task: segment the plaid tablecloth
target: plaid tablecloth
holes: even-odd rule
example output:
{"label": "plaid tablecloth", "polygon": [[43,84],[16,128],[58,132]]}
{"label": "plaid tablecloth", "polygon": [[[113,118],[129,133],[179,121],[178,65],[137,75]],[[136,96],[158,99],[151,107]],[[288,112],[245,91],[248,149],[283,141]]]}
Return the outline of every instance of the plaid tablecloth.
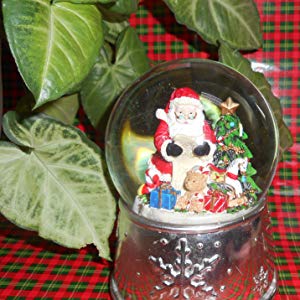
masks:
{"label": "plaid tablecloth", "polygon": [[[300,299],[300,182],[299,178],[300,122],[300,74],[300,1],[256,0],[261,18],[264,35],[263,50],[247,55],[268,78],[276,95],[280,97],[283,109],[284,118],[294,136],[294,145],[284,156],[284,160],[279,163],[276,175],[269,193],[268,202],[272,222],[275,251],[275,262],[279,276],[278,289],[275,299]],[[80,250],[70,250],[39,238],[36,233],[20,229],[0,216],[0,299],[111,299],[109,295],[109,275],[112,268],[112,264],[98,258],[95,248],[91,246]],[[162,1],[143,1],[136,15],[132,16],[131,23],[137,30],[142,41],[146,44],[149,57],[155,61],[160,61],[190,57],[213,58],[217,55],[212,48],[203,43],[199,37],[182,26],[176,24],[174,18]],[[23,93],[22,82],[16,70],[13,60],[6,51],[3,57],[4,97],[7,109],[12,108]]]}

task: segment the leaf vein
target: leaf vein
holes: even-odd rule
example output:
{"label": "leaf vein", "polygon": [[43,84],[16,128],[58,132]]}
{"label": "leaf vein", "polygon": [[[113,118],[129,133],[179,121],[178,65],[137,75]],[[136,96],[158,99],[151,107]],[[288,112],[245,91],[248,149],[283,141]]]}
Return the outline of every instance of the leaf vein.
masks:
{"label": "leaf vein", "polygon": [[66,55],[66,53],[63,48],[60,44],[57,44],[58,49],[60,50],[62,54],[68,62],[72,71],[73,69],[74,71],[75,67],[73,60],[72,61],[68,55]]}
{"label": "leaf vein", "polygon": [[62,28],[63,26],[64,28],[68,33],[71,37],[77,46],[80,51],[81,55],[86,59],[87,58],[81,45],[77,38],[72,32],[73,31],[70,31],[68,27],[61,19],[57,18],[56,17],[56,21],[61,24]]}
{"label": "leaf vein", "polygon": [[52,57],[51,53],[53,48],[53,44],[54,36],[53,38],[54,32],[53,34],[54,29],[54,25],[53,14],[52,9],[49,9],[49,21],[48,38],[48,42],[47,49],[45,55],[45,60],[44,67],[42,72],[42,76],[41,77],[43,83],[46,76],[50,63],[50,61]]}
{"label": "leaf vein", "polygon": [[83,17],[75,11],[69,9],[63,6],[59,6],[60,9],[70,12],[72,14],[73,14],[85,24],[93,39],[96,40],[96,38],[95,34],[91,29],[85,18]]}
{"label": "leaf vein", "polygon": [[44,6],[48,7],[49,5],[46,3],[40,0],[36,0],[34,1]]}
{"label": "leaf vein", "polygon": [[58,186],[63,190],[67,197],[75,207],[78,213],[88,228],[93,237],[93,241],[98,241],[97,234],[97,233],[91,224],[89,220],[82,212],[81,206],[75,196],[67,189],[66,188],[52,171],[50,167],[41,160],[37,154],[38,153],[34,153],[35,156],[39,162],[48,172],[48,173],[56,184]]}
{"label": "leaf vein", "polygon": [[222,35],[222,31],[220,27],[219,23],[215,10],[213,6],[213,2],[212,1],[208,1],[208,3],[211,13],[212,17],[214,20],[216,27],[217,30],[220,36]]}
{"label": "leaf vein", "polygon": [[220,5],[224,7],[229,11],[238,19],[241,24],[243,24],[247,31],[249,32],[253,39],[258,44],[260,44],[260,42],[255,35],[251,29],[251,27],[249,27],[247,23],[233,8],[229,5],[228,6],[224,0],[216,0]]}
{"label": "leaf vein", "polygon": [[70,171],[75,171],[81,174],[90,175],[94,176],[98,178],[99,178],[99,171],[87,170],[87,168],[79,167],[80,166],[74,167],[70,166],[72,165],[63,164],[63,163],[56,164],[52,163],[54,164],[49,163],[51,164],[47,164],[47,166],[55,168],[64,169]]}

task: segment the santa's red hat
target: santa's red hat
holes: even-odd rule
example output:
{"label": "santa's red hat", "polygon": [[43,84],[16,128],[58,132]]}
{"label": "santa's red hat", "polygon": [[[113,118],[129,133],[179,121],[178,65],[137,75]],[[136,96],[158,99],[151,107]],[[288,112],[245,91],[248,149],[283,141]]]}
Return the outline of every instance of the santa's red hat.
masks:
{"label": "santa's red hat", "polygon": [[171,106],[175,104],[190,104],[200,107],[198,108],[202,107],[200,100],[199,94],[195,92],[195,91],[188,87],[181,87],[183,88],[178,88],[174,90],[170,97],[169,103],[167,105],[165,109],[165,112],[168,112]]}

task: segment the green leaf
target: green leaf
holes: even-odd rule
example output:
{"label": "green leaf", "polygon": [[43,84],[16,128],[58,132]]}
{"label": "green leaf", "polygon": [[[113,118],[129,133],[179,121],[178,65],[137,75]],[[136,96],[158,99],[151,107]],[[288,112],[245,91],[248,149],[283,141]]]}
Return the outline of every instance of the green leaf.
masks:
{"label": "green leaf", "polygon": [[[57,100],[52,101],[45,104],[37,108],[34,112],[43,113],[56,119],[66,124],[72,125],[74,121],[79,108],[79,103],[78,94],[73,94],[71,95],[65,96]],[[28,116],[32,115],[32,111],[35,102],[32,94],[28,93],[19,100],[17,104],[16,110],[19,115],[24,116]]]}
{"label": "green leaf", "polygon": [[105,4],[102,6],[112,12],[122,15],[128,16],[137,11],[138,5],[139,0],[116,0],[115,2],[111,4],[111,3]]}
{"label": "green leaf", "polygon": [[71,95],[65,96],[59,99],[46,104],[42,106],[37,109],[37,112],[43,113],[56,119],[66,124],[72,125],[73,123],[79,108],[79,103],[78,94],[73,94]]}
{"label": "green leaf", "polygon": [[126,28],[130,26],[129,22],[127,20],[120,22],[115,22],[105,21],[104,19],[103,24],[105,35],[105,41],[109,42],[107,43],[115,44],[121,32],[125,30]]}
{"label": "green leaf", "polygon": [[82,87],[81,94],[81,98],[84,109],[93,126],[98,127],[100,124],[104,116],[109,110],[116,99],[124,88],[150,68],[149,62],[143,45],[133,28],[129,27],[124,31],[122,32],[116,43],[116,55],[114,64],[111,61],[109,51],[102,49],[95,65]]}
{"label": "green leaf", "polygon": [[228,44],[234,48],[248,50],[260,48],[262,44],[262,36],[260,28],[260,24],[259,15],[255,3],[251,0],[178,0],[163,0],[173,12],[178,23],[186,25],[190,29],[196,32],[206,41],[212,44],[217,45],[224,39]]}
{"label": "green leaf", "polygon": [[4,117],[3,127],[6,135],[12,143],[6,142],[0,142],[0,172],[4,175],[0,177],[0,211],[11,221],[22,227],[38,231],[39,235],[67,247],[80,248],[92,243],[97,247],[102,257],[109,258],[108,238],[112,230],[115,217],[115,202],[109,188],[104,174],[102,154],[97,146],[93,143],[81,132],[75,128],[64,124],[48,117],[40,115],[21,120],[19,120],[15,112],[8,112]]}
{"label": "green leaf", "polygon": [[3,4],[4,24],[10,47],[24,81],[36,99],[36,108],[47,102],[58,98],[72,90],[85,78],[93,65],[103,41],[101,14],[95,5],[75,4],[64,2],[51,4],[50,0],[3,0]]}
{"label": "green leaf", "polygon": [[281,104],[279,98],[275,97],[273,93],[270,85],[265,77],[262,73],[253,71],[250,62],[245,58],[241,55],[239,51],[233,49],[224,43],[219,49],[219,55],[220,61],[229,66],[235,69],[247,77],[261,92],[269,103],[276,118],[279,130],[280,138],[280,149],[282,153],[287,149],[292,146],[293,140],[290,132],[283,120]]}

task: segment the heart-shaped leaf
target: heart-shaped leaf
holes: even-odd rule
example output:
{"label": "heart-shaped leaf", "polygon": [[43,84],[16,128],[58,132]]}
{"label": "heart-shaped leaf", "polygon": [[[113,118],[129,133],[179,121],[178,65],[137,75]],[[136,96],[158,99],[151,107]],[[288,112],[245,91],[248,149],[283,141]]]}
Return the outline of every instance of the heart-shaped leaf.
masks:
{"label": "heart-shaped leaf", "polygon": [[57,3],[47,0],[3,0],[3,4],[4,24],[10,47],[24,81],[35,97],[37,107],[47,102],[58,98],[75,88],[87,75],[94,63],[102,44],[103,38],[101,20],[101,14],[95,5],[80,4],[76,4],[65,2]]}
{"label": "heart-shaped leaf", "polygon": [[95,65],[83,85],[81,92],[81,98],[84,109],[93,126],[98,127],[102,118],[109,109],[124,88],[150,68],[149,62],[143,45],[133,28],[129,27],[122,32],[116,43],[116,56],[114,64],[110,61],[111,56],[105,48],[102,49]]}
{"label": "heart-shaped leaf", "polygon": [[82,132],[71,126],[65,125],[48,117],[39,115],[19,121],[15,112],[8,112],[4,117],[3,127],[6,135],[13,143],[5,142],[0,142],[0,171],[2,175],[0,179],[0,212],[13,222],[28,229],[37,230],[40,236],[54,241],[67,247],[80,248],[91,243],[95,244],[102,257],[109,258],[108,238],[112,230],[115,217],[115,202],[108,186],[104,174],[102,156],[98,147],[87,138]]}
{"label": "heart-shaped leaf", "polygon": [[260,28],[260,24],[259,15],[255,3],[251,0],[167,0],[164,1],[174,13],[177,21],[180,23],[185,25],[190,29],[196,32],[206,41],[212,44],[217,45],[224,39],[228,44],[234,48],[247,50],[261,48],[262,40],[262,36]]}
{"label": "heart-shaped leaf", "polygon": [[250,63],[246,58],[241,55],[239,51],[233,49],[224,43],[223,43],[219,49],[219,55],[220,61],[229,66],[235,69],[247,77],[261,92],[269,103],[276,118],[279,130],[280,138],[280,149],[282,153],[287,149],[292,146],[293,140],[290,132],[283,120],[282,110],[281,106],[280,101],[273,93],[270,85],[265,77],[263,73],[253,71]]}

